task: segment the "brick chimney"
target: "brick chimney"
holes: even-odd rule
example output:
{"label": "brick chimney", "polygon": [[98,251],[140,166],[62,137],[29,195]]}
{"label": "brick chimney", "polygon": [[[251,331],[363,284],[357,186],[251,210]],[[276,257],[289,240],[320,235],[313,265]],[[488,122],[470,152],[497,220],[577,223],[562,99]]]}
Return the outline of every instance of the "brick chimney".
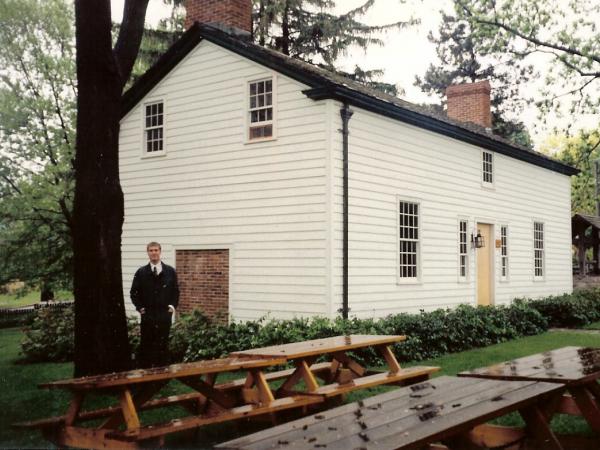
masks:
{"label": "brick chimney", "polygon": [[491,117],[490,96],[491,88],[489,82],[486,80],[473,83],[468,83],[450,86],[446,89],[447,103],[447,114],[449,118],[462,122],[471,122],[476,124],[485,128],[491,128]]}
{"label": "brick chimney", "polygon": [[246,32],[250,33],[252,28],[252,0],[184,0],[184,5],[186,10],[185,29],[189,29],[195,21],[206,23],[218,23],[229,27],[233,27]]}

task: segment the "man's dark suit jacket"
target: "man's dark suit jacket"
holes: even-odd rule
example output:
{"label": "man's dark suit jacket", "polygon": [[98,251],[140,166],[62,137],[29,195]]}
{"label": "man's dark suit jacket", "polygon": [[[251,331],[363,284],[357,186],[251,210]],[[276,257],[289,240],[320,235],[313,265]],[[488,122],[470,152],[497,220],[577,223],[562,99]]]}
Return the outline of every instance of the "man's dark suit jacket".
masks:
{"label": "man's dark suit jacket", "polygon": [[146,308],[146,312],[155,313],[166,312],[169,304],[177,309],[179,298],[179,290],[176,272],[174,268],[163,263],[161,273],[157,276],[153,275],[150,263],[137,270],[134,276],[130,293],[131,300],[138,311],[142,308]]}

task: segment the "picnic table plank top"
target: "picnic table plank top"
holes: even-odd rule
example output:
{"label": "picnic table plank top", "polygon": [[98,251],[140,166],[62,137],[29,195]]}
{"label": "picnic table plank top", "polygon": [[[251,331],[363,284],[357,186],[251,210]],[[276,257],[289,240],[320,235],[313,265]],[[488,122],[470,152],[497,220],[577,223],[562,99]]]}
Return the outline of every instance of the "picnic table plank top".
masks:
{"label": "picnic table plank top", "polygon": [[466,431],[474,426],[536,402],[543,395],[561,392],[565,388],[559,384],[524,381],[510,382],[472,378],[461,378],[444,376],[432,380],[371,397],[366,399],[218,445],[218,449],[310,449],[321,448],[346,450],[356,448],[390,449],[407,448],[420,448],[424,445],[454,433]]}
{"label": "picnic table plank top", "polygon": [[568,384],[584,383],[596,379],[600,379],[600,348],[572,347],[565,347],[500,363],[485,367],[459,373],[458,376],[465,377],[473,377],[506,380],[522,380],[541,381]]}
{"label": "picnic table plank top", "polygon": [[335,352],[380,345],[387,345],[403,341],[407,337],[399,335],[346,335],[298,342],[253,349],[231,353],[230,356],[245,357],[283,357],[288,359],[292,359]]}
{"label": "picnic table plank top", "polygon": [[41,384],[41,388],[56,388],[80,390],[88,390],[120,386],[199,375],[266,367],[274,365],[285,364],[286,358],[245,358],[229,357],[220,359],[177,364],[149,369],[142,369],[70,379]]}

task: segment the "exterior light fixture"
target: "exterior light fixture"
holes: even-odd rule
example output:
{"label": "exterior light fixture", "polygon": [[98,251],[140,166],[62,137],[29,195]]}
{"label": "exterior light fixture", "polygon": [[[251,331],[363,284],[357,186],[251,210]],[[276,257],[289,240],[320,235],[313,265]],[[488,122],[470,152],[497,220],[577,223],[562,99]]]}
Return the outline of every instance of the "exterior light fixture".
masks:
{"label": "exterior light fixture", "polygon": [[478,235],[471,234],[471,239],[472,247],[475,248],[480,248],[485,247],[485,243],[484,238],[481,234],[479,229],[476,234]]}

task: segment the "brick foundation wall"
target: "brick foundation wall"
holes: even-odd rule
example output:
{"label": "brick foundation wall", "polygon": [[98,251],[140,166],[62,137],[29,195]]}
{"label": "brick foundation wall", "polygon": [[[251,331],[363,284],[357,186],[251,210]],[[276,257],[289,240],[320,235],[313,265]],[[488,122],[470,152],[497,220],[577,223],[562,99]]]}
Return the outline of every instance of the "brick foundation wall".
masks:
{"label": "brick foundation wall", "polygon": [[447,102],[447,117],[463,122],[471,122],[486,128],[491,128],[491,115],[490,96],[491,88],[488,81],[482,81],[474,83],[469,83],[449,86],[446,90]]}
{"label": "brick foundation wall", "polygon": [[229,306],[229,251],[225,249],[216,250],[176,250],[176,267],[180,291],[179,312],[190,312],[195,309],[200,309],[207,317],[218,318],[220,323],[226,323],[228,319]]}
{"label": "brick foundation wall", "polygon": [[186,10],[185,29],[188,29],[195,21],[207,23],[215,22],[233,27],[249,32],[251,32],[252,26],[252,4],[251,0],[185,0],[184,5]]}

